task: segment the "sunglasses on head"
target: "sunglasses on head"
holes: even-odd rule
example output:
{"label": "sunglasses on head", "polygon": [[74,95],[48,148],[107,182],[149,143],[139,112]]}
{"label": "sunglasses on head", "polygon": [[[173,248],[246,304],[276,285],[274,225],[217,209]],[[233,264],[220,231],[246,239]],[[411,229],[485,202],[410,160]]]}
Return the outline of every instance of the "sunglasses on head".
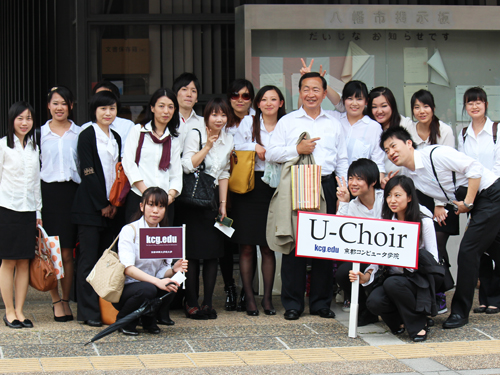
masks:
{"label": "sunglasses on head", "polygon": [[242,100],[247,101],[251,100],[251,95],[248,93],[244,93],[240,95],[238,92],[233,92],[230,98],[233,100],[237,100],[241,98]]}

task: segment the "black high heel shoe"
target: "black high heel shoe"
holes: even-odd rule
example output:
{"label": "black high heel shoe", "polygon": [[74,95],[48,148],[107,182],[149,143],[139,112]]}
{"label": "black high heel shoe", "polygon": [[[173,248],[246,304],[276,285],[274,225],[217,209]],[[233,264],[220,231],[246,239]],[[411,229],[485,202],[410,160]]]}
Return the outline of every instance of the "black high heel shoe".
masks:
{"label": "black high heel shoe", "polygon": [[276,315],[276,311],[273,307],[273,309],[265,309],[264,305],[264,301],[262,299],[261,305],[264,310],[265,315]]}
{"label": "black high heel shoe", "polygon": [[238,302],[236,310],[239,312],[247,311],[246,310],[246,302],[245,293],[244,289],[242,289],[240,294],[240,298]]}
{"label": "black high heel shoe", "polygon": [[3,319],[6,326],[7,326],[10,328],[16,329],[23,328],[23,326],[19,320],[17,319],[16,319],[11,322],[8,321],[6,317],[6,315],[4,315]]}
{"label": "black high heel shoe", "polygon": [[[71,314],[67,315],[65,315],[66,317],[66,321],[73,321],[74,319],[72,312]],[[71,309],[69,305],[69,300],[67,300],[61,299],[62,302],[64,302],[68,303],[68,306],[70,309],[71,312]]]}
{"label": "black high heel shoe", "polygon": [[228,311],[235,311],[237,307],[237,296],[236,287],[234,283],[224,288],[226,295],[225,310]]}
{"label": "black high heel shoe", "polygon": [[[68,319],[66,315],[62,316],[56,316],[55,314],[55,310],[53,305],[53,309],[54,319],[56,322],[64,322],[68,321]],[[62,299],[59,299],[61,300],[51,303],[54,305],[60,303],[62,303]]]}

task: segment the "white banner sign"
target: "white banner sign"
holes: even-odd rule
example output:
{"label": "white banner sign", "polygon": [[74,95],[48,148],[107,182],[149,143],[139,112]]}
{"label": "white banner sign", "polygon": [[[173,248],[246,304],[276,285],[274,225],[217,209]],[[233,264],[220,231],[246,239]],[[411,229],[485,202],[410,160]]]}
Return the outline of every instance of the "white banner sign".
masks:
{"label": "white banner sign", "polygon": [[410,268],[418,268],[418,256],[420,224],[412,222],[406,222],[394,220],[382,220],[314,213],[300,211],[298,214],[297,229],[296,256],[332,259],[345,261]]}

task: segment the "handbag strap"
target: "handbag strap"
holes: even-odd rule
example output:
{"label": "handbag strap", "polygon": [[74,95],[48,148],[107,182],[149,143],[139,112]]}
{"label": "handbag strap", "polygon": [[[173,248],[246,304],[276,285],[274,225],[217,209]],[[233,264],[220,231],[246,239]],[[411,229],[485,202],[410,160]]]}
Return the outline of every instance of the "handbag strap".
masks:
{"label": "handbag strap", "polygon": [[[119,238],[119,234],[118,234],[110,246],[109,246],[107,250],[112,250]],[[136,235],[136,230],[134,225],[132,224],[128,224],[128,226],[131,226],[134,232],[134,240],[133,240],[135,243]]]}
{"label": "handbag strap", "polygon": [[[196,128],[191,129],[194,130],[198,132],[199,136],[199,151],[201,151],[202,147],[202,136],[200,130]],[[206,167],[205,165],[205,161],[203,160],[200,164],[196,169],[197,169],[200,171],[204,171]]]}
{"label": "handbag strap", "polygon": [[[440,183],[435,168],[432,157],[432,153],[440,146],[437,146],[433,148],[430,153],[430,159],[433,172],[434,175],[438,184],[446,198],[448,202],[451,202],[444,189]],[[452,178],[455,189],[455,191],[457,190],[456,187],[456,175],[454,171],[452,173]]]}
{"label": "handbag strap", "polygon": [[[492,128],[492,136],[494,144],[496,144],[497,140],[497,131],[499,122],[494,122]],[[468,127],[464,127],[466,128],[462,128],[462,132],[463,142],[464,144],[467,137],[467,131]]]}

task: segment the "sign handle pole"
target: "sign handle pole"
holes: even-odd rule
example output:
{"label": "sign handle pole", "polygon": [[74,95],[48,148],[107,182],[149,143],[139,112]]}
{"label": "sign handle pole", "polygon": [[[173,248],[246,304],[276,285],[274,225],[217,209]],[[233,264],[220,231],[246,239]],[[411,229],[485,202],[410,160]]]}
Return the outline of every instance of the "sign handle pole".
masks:
{"label": "sign handle pole", "polygon": [[[185,260],[186,258],[185,248],[186,238],[185,239],[186,226],[187,225],[183,224],[182,228],[182,259]],[[184,281],[183,285],[183,289],[185,289],[186,282]],[[185,272],[183,272],[184,277],[185,276]]]}
{"label": "sign handle pole", "polygon": [[[351,289],[351,301],[350,306],[349,327],[349,331],[348,336],[352,338],[356,338],[357,336],[358,309],[359,307],[358,303],[359,295],[359,275],[357,280],[351,283],[352,284]],[[360,264],[354,262],[352,269],[355,273],[360,271]]]}

